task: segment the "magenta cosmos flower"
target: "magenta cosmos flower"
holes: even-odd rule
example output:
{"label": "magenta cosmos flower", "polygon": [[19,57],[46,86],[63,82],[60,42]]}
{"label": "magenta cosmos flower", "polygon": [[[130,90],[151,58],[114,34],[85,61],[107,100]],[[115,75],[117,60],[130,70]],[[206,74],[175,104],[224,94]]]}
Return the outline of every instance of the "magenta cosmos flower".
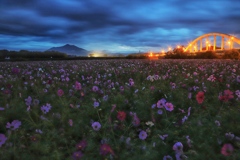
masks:
{"label": "magenta cosmos flower", "polygon": [[80,84],[77,80],[75,83],[75,89],[77,90],[81,90],[82,89],[81,82]]}
{"label": "magenta cosmos flower", "polygon": [[86,140],[82,140],[77,144],[76,145],[77,150],[84,150],[85,149],[87,145],[87,141]]}
{"label": "magenta cosmos flower", "polygon": [[168,102],[165,104],[165,109],[169,111],[172,111],[174,108],[173,104]]}
{"label": "magenta cosmos flower", "polygon": [[139,134],[139,139],[144,140],[147,138],[147,133],[145,131],[141,131]]}
{"label": "magenta cosmos flower", "polygon": [[233,144],[227,143],[226,145],[225,143],[221,149],[221,154],[223,154],[225,156],[229,156],[233,153],[234,149],[235,148],[231,145]]}
{"label": "magenta cosmos flower", "polygon": [[92,123],[92,127],[95,131],[99,131],[101,127],[101,124],[98,122],[94,122]]}
{"label": "magenta cosmos flower", "polygon": [[106,155],[110,153],[110,154],[114,154],[114,153],[111,147],[107,144],[102,144],[100,147],[100,154],[102,155]]}
{"label": "magenta cosmos flower", "polygon": [[11,129],[9,130],[14,130],[18,128],[19,128],[20,124],[21,126],[21,121],[17,120],[13,120],[12,123],[9,123],[9,122],[6,124],[6,128]]}
{"label": "magenta cosmos flower", "polygon": [[61,89],[60,88],[57,92],[57,95],[61,97],[62,96],[64,95],[64,91]]}

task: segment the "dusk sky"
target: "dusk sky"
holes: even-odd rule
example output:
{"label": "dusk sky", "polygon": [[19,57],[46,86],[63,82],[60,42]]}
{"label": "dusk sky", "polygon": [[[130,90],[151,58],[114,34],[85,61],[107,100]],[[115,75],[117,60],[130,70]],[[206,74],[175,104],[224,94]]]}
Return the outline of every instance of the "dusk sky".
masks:
{"label": "dusk sky", "polygon": [[110,53],[128,53],[142,51],[142,52],[151,51],[159,51],[170,46],[174,47],[177,45],[185,45],[192,40],[203,34],[211,32],[219,32],[233,35],[240,38],[240,0],[0,0],[0,49],[17,50],[25,49],[35,51],[43,51],[52,47],[61,46],[67,44],[72,44],[90,51],[99,51],[104,50]]}

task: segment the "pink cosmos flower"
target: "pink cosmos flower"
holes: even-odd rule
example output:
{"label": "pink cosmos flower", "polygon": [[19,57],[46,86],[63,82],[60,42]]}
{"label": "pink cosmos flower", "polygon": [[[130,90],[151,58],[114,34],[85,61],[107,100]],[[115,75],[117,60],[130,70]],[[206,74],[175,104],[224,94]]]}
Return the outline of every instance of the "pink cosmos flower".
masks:
{"label": "pink cosmos flower", "polygon": [[172,111],[174,108],[173,104],[168,102],[165,104],[165,109],[169,111]]}
{"label": "pink cosmos flower", "polygon": [[57,92],[57,95],[60,97],[64,95],[64,91],[61,89],[60,88]]}
{"label": "pink cosmos flower", "polygon": [[81,140],[76,146],[77,150],[84,150],[85,149],[87,145],[87,141],[85,140]]}
{"label": "pink cosmos flower", "polygon": [[123,111],[118,111],[117,117],[120,121],[124,121],[126,117],[126,113]]}
{"label": "pink cosmos flower", "polygon": [[234,98],[233,92],[228,89],[229,90],[224,90],[224,94],[222,96],[222,93],[220,93],[219,97],[219,101],[220,100],[224,102],[228,102],[229,100]]}
{"label": "pink cosmos flower", "polygon": [[80,84],[77,80],[75,83],[75,89],[77,90],[81,90],[82,86],[81,87],[81,82]]}
{"label": "pink cosmos flower", "polygon": [[100,154],[102,155],[106,155],[110,153],[110,154],[114,154],[114,153],[111,147],[107,144],[102,144],[100,147]]}
{"label": "pink cosmos flower", "polygon": [[231,145],[233,144],[227,143],[226,145],[225,143],[221,149],[221,154],[223,154],[225,156],[229,156],[233,153],[234,149],[235,148]]}
{"label": "pink cosmos flower", "polygon": [[228,89],[229,90],[224,90],[224,94],[227,98],[228,99],[233,99],[234,98],[233,93],[233,92]]}
{"label": "pink cosmos flower", "polygon": [[204,100],[204,92],[203,91],[199,91],[196,96],[196,101],[197,99],[198,104],[202,104]]}

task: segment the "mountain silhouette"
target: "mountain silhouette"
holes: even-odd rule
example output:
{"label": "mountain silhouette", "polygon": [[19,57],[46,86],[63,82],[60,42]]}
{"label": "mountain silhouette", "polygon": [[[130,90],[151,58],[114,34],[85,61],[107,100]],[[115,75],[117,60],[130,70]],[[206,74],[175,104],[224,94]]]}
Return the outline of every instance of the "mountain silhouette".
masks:
{"label": "mountain silhouette", "polygon": [[82,48],[80,48],[74,45],[66,44],[66,45],[58,47],[53,47],[47,50],[48,51],[56,51],[60,52],[65,53],[68,55],[81,56],[88,56],[89,53],[90,52]]}

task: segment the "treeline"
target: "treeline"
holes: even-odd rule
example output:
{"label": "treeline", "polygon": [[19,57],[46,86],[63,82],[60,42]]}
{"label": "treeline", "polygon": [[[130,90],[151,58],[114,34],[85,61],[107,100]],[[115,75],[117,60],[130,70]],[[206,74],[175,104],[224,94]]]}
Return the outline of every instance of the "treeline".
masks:
{"label": "treeline", "polygon": [[19,60],[40,59],[51,59],[66,58],[67,56],[67,54],[59,52],[53,51],[46,51],[42,52],[38,51],[30,51],[26,50],[14,51],[4,50],[0,50],[0,58],[1,60],[6,59],[12,59]]}
{"label": "treeline", "polygon": [[[167,59],[237,59],[235,60],[240,59],[240,50],[235,49],[222,51],[213,52],[215,51],[197,52],[193,53],[185,52],[181,49],[174,49],[173,51],[169,51],[165,53],[165,55],[160,57],[159,55],[157,58],[160,59],[164,58]],[[134,54],[130,54],[125,58],[129,59],[148,59],[152,57],[149,57],[149,53],[136,53]],[[159,53],[157,53],[152,54],[155,55]],[[154,57],[156,58],[156,56]]]}
{"label": "treeline", "polygon": [[149,58],[148,53],[133,53],[128,55],[125,57],[128,59],[145,59]]}
{"label": "treeline", "polygon": [[166,53],[165,58],[170,59],[237,59],[235,60],[240,59],[240,50],[234,49],[231,50],[221,51],[214,52],[216,51],[197,52],[193,53],[190,53],[181,51],[171,52]]}

